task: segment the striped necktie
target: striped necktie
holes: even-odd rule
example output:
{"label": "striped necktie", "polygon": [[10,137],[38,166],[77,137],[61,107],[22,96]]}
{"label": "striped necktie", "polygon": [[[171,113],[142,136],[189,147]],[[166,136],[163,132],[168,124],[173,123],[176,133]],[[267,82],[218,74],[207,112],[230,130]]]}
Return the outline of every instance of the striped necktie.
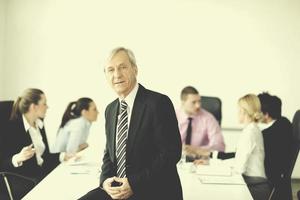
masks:
{"label": "striped necktie", "polygon": [[120,116],[118,120],[117,127],[117,139],[116,148],[117,168],[117,177],[124,178],[122,177],[126,177],[126,147],[128,131],[128,121],[127,104],[126,102],[122,100],[121,103],[121,109]]}

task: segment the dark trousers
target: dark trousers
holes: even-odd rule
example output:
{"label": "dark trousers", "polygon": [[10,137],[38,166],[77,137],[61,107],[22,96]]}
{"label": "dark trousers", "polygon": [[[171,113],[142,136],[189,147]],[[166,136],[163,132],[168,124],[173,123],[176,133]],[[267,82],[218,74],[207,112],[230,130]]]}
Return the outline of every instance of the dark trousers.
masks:
{"label": "dark trousers", "polygon": [[77,200],[112,200],[112,199],[105,191],[98,187],[99,188],[96,188],[89,192],[85,195],[83,196],[79,199]]}

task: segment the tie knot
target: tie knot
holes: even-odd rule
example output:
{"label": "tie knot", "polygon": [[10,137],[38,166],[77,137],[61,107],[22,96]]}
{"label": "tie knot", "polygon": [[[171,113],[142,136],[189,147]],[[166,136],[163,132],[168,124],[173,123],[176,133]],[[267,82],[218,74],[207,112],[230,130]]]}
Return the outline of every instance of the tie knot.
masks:
{"label": "tie knot", "polygon": [[121,113],[125,111],[123,110],[126,110],[128,105],[127,104],[123,99],[121,102]]}
{"label": "tie knot", "polygon": [[188,117],[188,121],[190,122],[194,119],[192,117]]}

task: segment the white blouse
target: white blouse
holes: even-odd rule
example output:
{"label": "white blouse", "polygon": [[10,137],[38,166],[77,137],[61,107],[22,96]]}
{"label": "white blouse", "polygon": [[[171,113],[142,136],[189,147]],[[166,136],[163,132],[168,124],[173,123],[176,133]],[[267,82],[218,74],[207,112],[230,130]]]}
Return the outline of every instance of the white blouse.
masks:
{"label": "white blouse", "polygon": [[245,127],[242,132],[239,139],[236,151],[234,171],[241,174],[254,177],[261,177],[266,178],[264,164],[265,153],[264,149],[263,136],[256,123],[252,122]]}
{"label": "white blouse", "polygon": [[65,125],[64,127],[59,129],[54,148],[55,152],[57,152],[76,153],[79,149],[79,145],[86,143],[88,137],[91,124],[88,120],[83,117],[79,117],[79,118],[69,120]]}

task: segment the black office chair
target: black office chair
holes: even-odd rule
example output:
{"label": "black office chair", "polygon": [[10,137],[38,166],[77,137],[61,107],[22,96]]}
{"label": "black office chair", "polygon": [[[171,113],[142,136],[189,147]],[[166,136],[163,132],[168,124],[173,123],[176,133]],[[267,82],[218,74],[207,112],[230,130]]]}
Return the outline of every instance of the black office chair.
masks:
{"label": "black office chair", "polygon": [[219,123],[220,127],[221,126],[222,114],[222,104],[221,100],[217,97],[201,96],[201,104],[202,108],[203,108],[212,114],[213,114],[216,119]]}
{"label": "black office chair", "polygon": [[[0,199],[7,200],[19,199],[18,195],[23,196],[29,190],[35,186],[36,184],[35,180],[32,179],[18,174],[4,171],[1,167],[1,163],[2,157],[1,152],[3,151],[0,149]],[[2,148],[3,148],[2,139],[3,134],[6,130],[6,126],[9,120],[14,101],[1,101],[0,104],[0,148]],[[15,184],[22,185],[26,185],[29,187],[25,188],[22,188],[22,191],[17,191],[14,189]],[[22,183],[27,183],[25,184]]]}
{"label": "black office chair", "polygon": [[[290,162],[288,167],[286,171],[282,176],[282,181],[280,185],[280,190],[284,192],[284,196],[286,197],[286,200],[292,200],[292,194],[291,181],[291,177],[297,158],[299,153],[300,145],[300,110],[297,110],[293,118],[292,124],[293,128],[292,142],[291,146],[292,148],[292,152],[290,156]],[[277,188],[273,188],[271,195],[269,199],[272,200],[273,200],[273,194],[276,192]]]}
{"label": "black office chair", "polygon": [[1,125],[4,126],[9,120],[9,119],[12,109],[14,101],[0,101],[0,123],[1,121],[0,127]]}
{"label": "black office chair", "polygon": [[[22,197],[37,184],[35,180],[15,173],[9,172],[0,172],[2,185],[1,186],[1,193],[0,195],[1,199],[14,200],[19,199]],[[16,184],[20,185],[18,186],[19,190],[17,192],[15,189]],[[5,188],[4,186],[5,184]]]}
{"label": "black office chair", "polygon": [[[201,104],[202,108],[203,108],[209,112],[215,117],[221,127],[222,115],[222,102],[220,98],[216,97],[205,96],[201,96]],[[235,157],[235,152],[226,152],[228,153],[222,152],[218,152],[217,158],[224,160],[225,159],[229,159]]]}

